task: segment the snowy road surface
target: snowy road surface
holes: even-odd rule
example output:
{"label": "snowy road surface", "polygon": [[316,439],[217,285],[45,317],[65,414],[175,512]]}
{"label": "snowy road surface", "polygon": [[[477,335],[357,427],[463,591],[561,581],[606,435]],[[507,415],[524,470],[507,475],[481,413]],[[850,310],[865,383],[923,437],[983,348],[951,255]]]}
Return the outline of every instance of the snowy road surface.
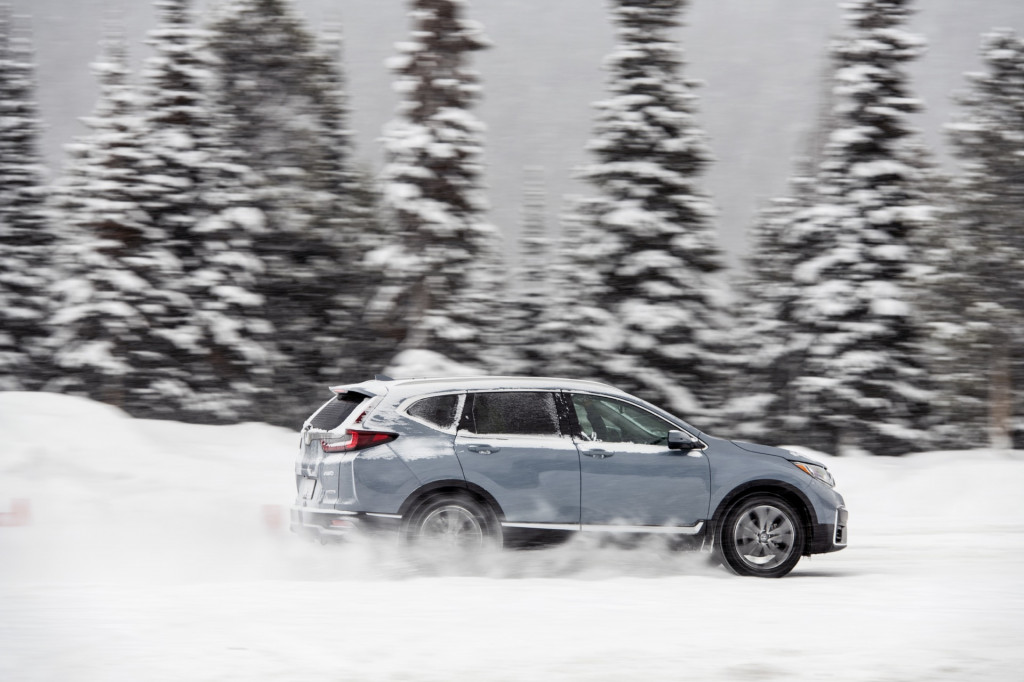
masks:
{"label": "snowy road surface", "polygon": [[293,492],[292,461],[297,435],[263,425],[208,427],[128,419],[112,408],[77,399],[42,394],[0,393],[0,680],[332,680],[907,680],[1024,681],[1024,452],[927,453],[899,459],[827,459],[851,510],[851,547],[843,552],[803,559],[790,577],[774,581],[737,578],[693,555],[668,553],[655,546],[628,551],[581,541],[546,550],[507,552],[455,568],[430,557],[412,556],[381,540],[327,548],[299,542],[280,527]]}

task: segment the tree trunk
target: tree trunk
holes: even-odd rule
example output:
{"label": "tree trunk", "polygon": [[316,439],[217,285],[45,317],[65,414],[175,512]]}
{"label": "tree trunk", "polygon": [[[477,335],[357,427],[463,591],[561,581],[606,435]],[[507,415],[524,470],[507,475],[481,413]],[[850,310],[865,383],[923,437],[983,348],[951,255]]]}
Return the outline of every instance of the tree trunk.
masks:
{"label": "tree trunk", "polygon": [[989,403],[990,425],[990,447],[998,449],[1010,449],[1012,445],[1011,432],[1012,390],[1007,344],[1000,344],[994,348],[995,355],[990,376],[990,398]]}

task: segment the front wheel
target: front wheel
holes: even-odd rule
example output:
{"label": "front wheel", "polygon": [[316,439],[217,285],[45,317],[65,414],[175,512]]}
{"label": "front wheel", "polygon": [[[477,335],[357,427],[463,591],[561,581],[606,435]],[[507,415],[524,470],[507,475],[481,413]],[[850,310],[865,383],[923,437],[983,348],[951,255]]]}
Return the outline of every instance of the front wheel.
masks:
{"label": "front wheel", "polygon": [[502,541],[501,526],[493,512],[470,498],[459,495],[445,495],[428,500],[415,512],[406,532],[408,542],[421,546],[449,550],[479,550],[491,547],[501,547]]}
{"label": "front wheel", "polygon": [[773,495],[756,495],[741,501],[729,511],[723,522],[720,539],[721,554],[728,565],[737,575],[776,578],[788,574],[798,562],[804,550],[805,534],[800,517],[788,503]]}

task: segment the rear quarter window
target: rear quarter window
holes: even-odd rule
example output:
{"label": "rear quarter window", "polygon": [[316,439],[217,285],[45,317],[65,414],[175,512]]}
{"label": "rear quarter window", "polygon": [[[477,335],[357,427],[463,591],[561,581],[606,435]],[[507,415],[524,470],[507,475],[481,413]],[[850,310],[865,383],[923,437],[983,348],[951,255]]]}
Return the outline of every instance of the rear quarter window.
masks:
{"label": "rear quarter window", "polygon": [[441,429],[448,429],[454,427],[459,400],[457,393],[439,396],[431,396],[417,401],[406,410],[408,415]]}

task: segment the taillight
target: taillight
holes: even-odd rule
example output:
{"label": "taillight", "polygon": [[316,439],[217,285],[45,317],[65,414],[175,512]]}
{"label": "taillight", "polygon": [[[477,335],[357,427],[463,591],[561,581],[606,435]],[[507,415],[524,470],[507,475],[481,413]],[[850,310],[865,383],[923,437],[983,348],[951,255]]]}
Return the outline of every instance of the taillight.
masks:
{"label": "taillight", "polygon": [[345,431],[349,438],[343,441],[333,441],[321,440],[321,446],[324,453],[331,453],[360,450],[397,439],[397,434],[391,433],[349,429]]}

